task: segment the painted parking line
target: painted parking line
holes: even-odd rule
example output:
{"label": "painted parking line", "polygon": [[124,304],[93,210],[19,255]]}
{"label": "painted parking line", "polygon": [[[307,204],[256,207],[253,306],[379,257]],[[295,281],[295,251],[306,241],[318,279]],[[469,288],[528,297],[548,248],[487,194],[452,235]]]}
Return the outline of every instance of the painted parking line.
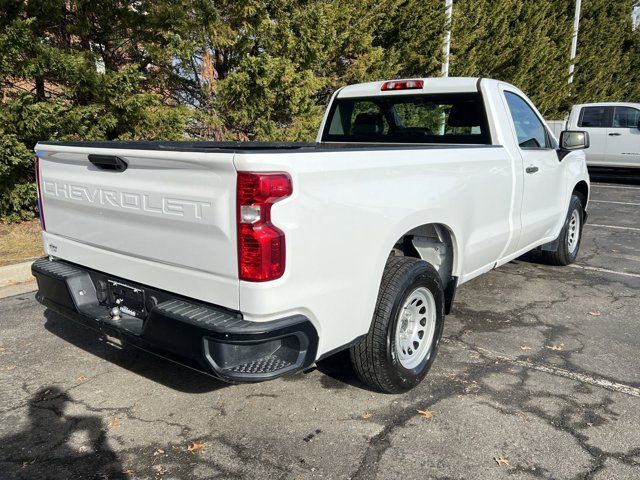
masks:
{"label": "painted parking line", "polygon": [[548,364],[536,363],[510,356],[505,355],[483,348],[468,344],[459,340],[443,337],[443,342],[451,345],[455,344],[474,351],[484,357],[496,362],[503,362],[539,371],[553,375],[562,377],[582,383],[603,388],[612,391],[636,397],[640,397],[640,388],[635,387],[590,374],[583,373],[565,369]]}
{"label": "painted parking line", "polygon": [[599,203],[618,204],[625,205],[640,206],[640,203],[634,202],[611,201],[609,200],[597,200],[591,199],[590,198],[589,203]]}
{"label": "painted parking line", "polygon": [[639,231],[640,231],[640,228],[631,227],[619,226],[607,225],[588,223],[584,225],[587,227],[605,228],[622,230]]}
{"label": "painted parking line", "polygon": [[640,278],[640,274],[633,273],[627,272],[622,272],[603,268],[597,267],[588,266],[572,264],[568,267],[575,268],[585,270],[598,272],[603,273],[615,274],[629,277]]}

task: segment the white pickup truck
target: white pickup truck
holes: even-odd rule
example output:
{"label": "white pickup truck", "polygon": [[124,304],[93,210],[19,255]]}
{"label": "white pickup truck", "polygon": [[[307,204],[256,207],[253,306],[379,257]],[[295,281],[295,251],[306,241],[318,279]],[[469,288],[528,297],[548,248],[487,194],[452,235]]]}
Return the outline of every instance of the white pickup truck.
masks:
{"label": "white pickup truck", "polygon": [[567,265],[576,259],[589,196],[589,181],[582,149],[588,147],[588,134],[565,130],[558,143],[533,105],[516,87],[496,80],[472,78],[427,78],[378,82],[347,86],[334,93],[314,144],[178,142],[41,142],[35,147],[43,238],[47,256],[32,264],[39,288],[37,298],[48,308],[100,331],[109,341],[133,345],[231,382],[261,381],[312,367],[317,361],[349,347],[353,367],[366,386],[384,392],[404,391],[418,384],[433,363],[456,287],[533,249],[542,249],[545,259],[556,265]]}
{"label": "white pickup truck", "polygon": [[609,103],[595,103],[575,105],[572,109],[567,122],[567,129],[572,130],[578,129],[589,133],[591,144],[589,150],[586,154],[586,162],[589,167],[596,167],[633,168],[640,172],[640,103],[607,102]]}

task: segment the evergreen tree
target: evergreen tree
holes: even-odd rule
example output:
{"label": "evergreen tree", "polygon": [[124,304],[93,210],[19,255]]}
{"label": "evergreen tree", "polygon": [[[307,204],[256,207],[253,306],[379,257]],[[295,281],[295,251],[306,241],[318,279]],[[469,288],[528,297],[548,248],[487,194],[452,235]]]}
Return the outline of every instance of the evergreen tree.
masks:
{"label": "evergreen tree", "polygon": [[217,6],[223,28],[213,28],[205,46],[211,51],[212,67],[218,78],[216,91],[208,98],[200,98],[200,105],[205,105],[223,120],[225,136],[238,139],[313,140],[320,122],[324,108],[331,94],[342,85],[399,76],[437,75],[440,68],[444,11],[439,0],[418,1],[414,0],[361,1],[357,0],[318,1],[273,0],[264,1],[222,1]]}
{"label": "evergreen tree", "polygon": [[574,81],[572,90],[571,103],[577,103],[601,101],[627,101],[638,100],[638,71],[640,71],[638,33],[632,30],[632,15],[634,0],[589,0],[583,2],[582,7]]}
{"label": "evergreen tree", "polygon": [[0,114],[0,218],[15,220],[32,217],[36,206],[33,181],[33,147],[38,140],[127,139],[182,138],[189,112],[174,103],[167,88],[172,78],[172,60],[176,33],[174,21],[187,17],[185,7],[189,2],[164,4],[158,7],[152,2],[76,1],[32,0],[28,2],[17,0],[2,0],[0,8],[0,92],[2,103]]}
{"label": "evergreen tree", "polygon": [[220,77],[219,94],[214,103],[224,119],[227,130],[239,138],[293,140],[313,140],[321,119],[324,106],[335,89],[344,84],[384,78],[397,72],[396,55],[385,55],[385,49],[376,33],[389,14],[389,5],[383,2],[350,0],[328,1],[315,1],[276,0],[263,2],[222,2],[219,6],[224,23],[230,26],[231,37],[211,38],[211,48],[215,53],[215,69]]}
{"label": "evergreen tree", "polygon": [[[627,98],[628,101],[640,103],[640,24],[634,28],[631,37],[631,42],[628,51],[628,62],[629,90]],[[635,7],[640,9],[640,1]]]}
{"label": "evergreen tree", "polygon": [[553,116],[564,109],[569,90],[567,85],[572,24],[572,0],[458,0],[454,5],[452,28],[452,43],[451,74],[458,76],[480,76],[500,79],[516,85],[529,95],[543,114]]}
{"label": "evergreen tree", "polygon": [[[440,75],[445,14],[442,0],[113,0],[0,0],[0,219],[16,220],[32,216],[36,208],[31,151],[38,140],[163,139],[313,140],[331,93],[344,84],[390,78]],[[574,83],[568,84],[569,57],[575,0],[455,0],[452,25],[451,75],[492,77],[511,82],[530,95],[547,118],[558,117],[574,103],[595,100],[640,100],[640,29],[631,29],[631,8],[639,0],[584,0]]]}
{"label": "evergreen tree", "polygon": [[[445,4],[443,0],[409,0],[388,2],[393,8],[386,7],[387,14],[379,28],[378,44],[384,47],[386,56],[392,59],[393,63],[398,65],[397,74],[402,77],[413,77],[440,76],[443,59],[443,47],[445,24]],[[380,79],[389,77],[395,72],[382,72]]]}

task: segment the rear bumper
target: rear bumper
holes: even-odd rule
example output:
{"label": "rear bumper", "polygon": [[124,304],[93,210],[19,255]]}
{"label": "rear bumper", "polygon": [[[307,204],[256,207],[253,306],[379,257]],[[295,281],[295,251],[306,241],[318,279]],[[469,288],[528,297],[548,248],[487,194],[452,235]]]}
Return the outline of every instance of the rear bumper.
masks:
{"label": "rear bumper", "polygon": [[[309,320],[300,314],[268,322],[252,322],[243,319],[241,313],[172,294],[62,261],[43,258],[33,263],[32,272],[38,283],[37,300],[49,309],[98,331],[111,342],[128,344],[230,382],[253,382],[267,380],[307,368],[315,361],[318,342],[317,332]],[[118,319],[109,314],[115,305],[115,294],[109,287],[109,282],[144,291],[144,306],[136,316],[122,313]]]}

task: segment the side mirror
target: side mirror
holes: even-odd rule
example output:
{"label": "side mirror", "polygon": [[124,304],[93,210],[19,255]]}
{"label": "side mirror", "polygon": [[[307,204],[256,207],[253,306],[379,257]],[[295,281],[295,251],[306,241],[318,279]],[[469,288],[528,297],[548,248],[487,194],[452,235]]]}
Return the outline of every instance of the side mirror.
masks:
{"label": "side mirror", "polygon": [[589,136],[588,132],[584,131],[576,131],[566,130],[561,132],[560,137],[560,148],[563,150],[568,151],[584,149],[589,148],[590,144]]}
{"label": "side mirror", "polygon": [[640,129],[640,115],[638,118],[638,122],[636,127],[639,131]]}

